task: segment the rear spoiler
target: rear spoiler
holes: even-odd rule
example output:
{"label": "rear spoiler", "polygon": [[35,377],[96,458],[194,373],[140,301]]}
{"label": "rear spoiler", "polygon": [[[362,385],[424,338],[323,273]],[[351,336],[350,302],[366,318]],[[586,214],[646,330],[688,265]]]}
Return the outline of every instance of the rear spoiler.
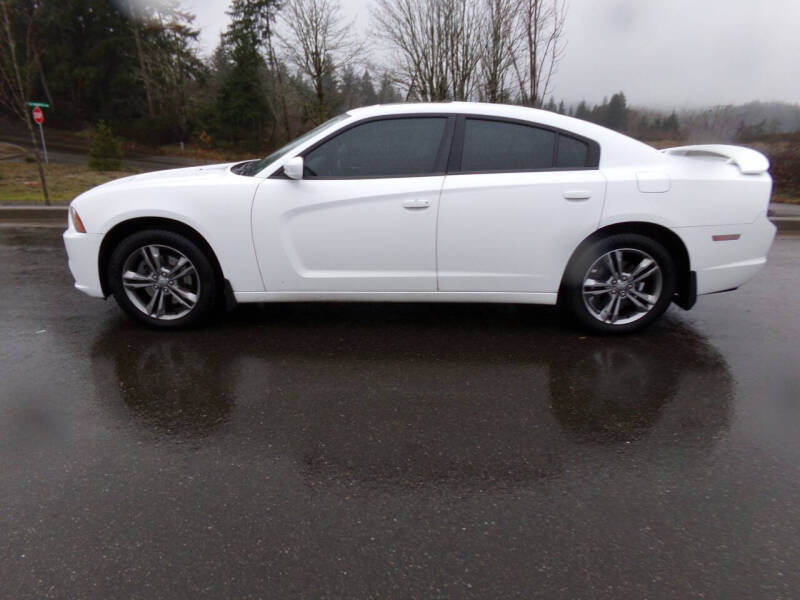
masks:
{"label": "rear spoiler", "polygon": [[667,155],[690,156],[711,156],[725,158],[728,163],[736,165],[742,174],[758,174],[766,172],[770,166],[768,158],[760,152],[745,147],[729,145],[694,145],[671,148],[661,151]]}

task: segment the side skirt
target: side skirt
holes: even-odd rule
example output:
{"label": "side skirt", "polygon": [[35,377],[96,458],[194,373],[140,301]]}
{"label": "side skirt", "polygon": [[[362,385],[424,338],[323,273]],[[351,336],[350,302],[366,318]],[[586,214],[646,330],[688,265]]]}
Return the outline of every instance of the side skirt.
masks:
{"label": "side skirt", "polygon": [[317,301],[332,302],[452,302],[477,303],[510,303],[555,305],[557,301],[557,293],[519,293],[489,292],[235,292],[235,300],[242,303],[259,302],[313,302]]}

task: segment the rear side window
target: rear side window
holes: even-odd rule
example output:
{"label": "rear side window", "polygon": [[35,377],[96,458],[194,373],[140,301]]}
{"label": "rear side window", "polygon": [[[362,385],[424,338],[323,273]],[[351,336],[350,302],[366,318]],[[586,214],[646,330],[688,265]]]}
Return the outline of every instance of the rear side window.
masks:
{"label": "rear side window", "polygon": [[586,167],[589,154],[589,147],[587,143],[567,135],[559,134],[558,149],[556,165],[559,168],[579,168]]}
{"label": "rear side window", "polygon": [[327,141],[307,154],[304,159],[307,178],[357,178],[433,175],[437,169],[437,160],[447,119],[443,117],[416,117],[412,118],[395,118],[368,122],[349,129]]}
{"label": "rear side window", "polygon": [[498,171],[521,171],[553,168],[554,148],[556,137],[554,132],[540,128],[507,122],[475,119],[465,119],[464,143],[461,170],[467,172]]}

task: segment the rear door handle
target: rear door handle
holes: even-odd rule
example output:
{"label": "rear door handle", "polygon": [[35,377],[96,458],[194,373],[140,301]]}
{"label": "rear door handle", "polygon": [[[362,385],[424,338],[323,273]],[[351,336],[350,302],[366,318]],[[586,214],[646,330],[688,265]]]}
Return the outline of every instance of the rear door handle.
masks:
{"label": "rear door handle", "polygon": [[431,206],[431,201],[424,199],[409,199],[404,201],[403,202],[403,207],[407,209],[422,209],[427,208]]}
{"label": "rear door handle", "polygon": [[574,201],[578,201],[587,200],[591,198],[591,192],[584,190],[571,190],[563,192],[563,197],[567,200]]}

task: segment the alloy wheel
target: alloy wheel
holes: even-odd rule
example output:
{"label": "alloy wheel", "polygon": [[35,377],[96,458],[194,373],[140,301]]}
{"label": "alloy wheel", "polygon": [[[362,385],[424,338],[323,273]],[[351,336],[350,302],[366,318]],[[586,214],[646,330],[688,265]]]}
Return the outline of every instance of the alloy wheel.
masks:
{"label": "alloy wheel", "polygon": [[637,321],[647,315],[656,305],[661,297],[663,285],[663,275],[660,266],[647,252],[633,248],[623,248],[609,251],[598,258],[590,267],[583,279],[582,286],[583,301],[590,314],[600,322],[615,325],[622,325]]}
{"label": "alloy wheel", "polygon": [[201,291],[200,277],[196,268],[184,254],[172,247],[158,244],[153,244],[140,247],[132,252],[125,261],[122,271],[122,284],[127,297],[138,310],[149,317],[166,321],[179,319],[189,314],[197,304]]}

